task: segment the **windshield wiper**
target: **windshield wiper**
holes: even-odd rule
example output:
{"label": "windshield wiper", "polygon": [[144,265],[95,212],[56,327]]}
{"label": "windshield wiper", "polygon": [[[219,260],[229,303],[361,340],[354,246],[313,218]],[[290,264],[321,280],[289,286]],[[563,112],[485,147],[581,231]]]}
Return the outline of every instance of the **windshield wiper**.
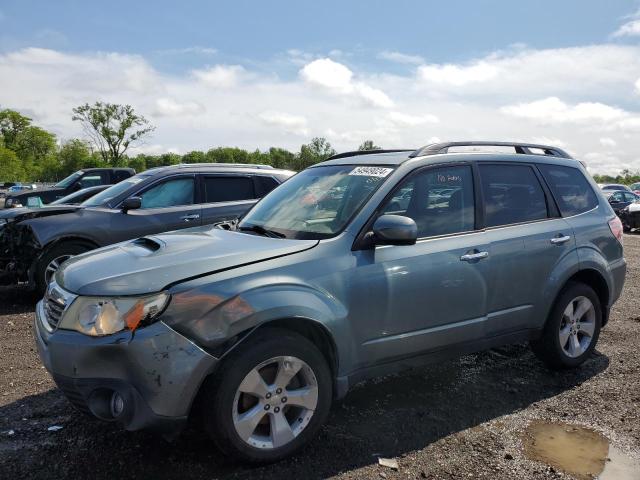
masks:
{"label": "windshield wiper", "polygon": [[257,233],[268,237],[275,238],[286,238],[285,234],[272,230],[267,229],[260,225],[254,224],[252,225],[239,226],[236,230],[245,231],[249,231]]}

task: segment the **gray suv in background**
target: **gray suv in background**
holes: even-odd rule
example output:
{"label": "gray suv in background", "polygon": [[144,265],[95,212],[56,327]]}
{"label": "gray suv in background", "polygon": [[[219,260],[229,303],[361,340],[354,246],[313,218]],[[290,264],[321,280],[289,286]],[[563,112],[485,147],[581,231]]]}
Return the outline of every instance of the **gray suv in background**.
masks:
{"label": "gray suv in background", "polygon": [[[40,357],[62,391],[80,409],[102,420],[117,422],[127,429],[155,428],[175,433],[197,409],[205,427],[223,451],[251,462],[264,462],[282,459],[309,442],[326,419],[333,399],[343,397],[356,382],[410,367],[513,342],[529,341],[536,355],[551,368],[575,368],[589,357],[624,285],[626,267],[622,243],[622,225],[582,165],[558,148],[542,145],[461,142],[435,144],[413,151],[343,153],[301,172],[263,198],[230,230],[212,227],[144,237],[74,257],[61,267],[37,308],[34,333]],[[455,153],[457,147],[510,147],[514,153]]]}
{"label": "gray suv in background", "polygon": [[75,255],[107,245],[152,234],[236,219],[243,214],[260,198],[291,176],[294,172],[277,169],[264,165],[220,164],[182,164],[151,169],[124,180],[85,201],[80,206],[45,210],[26,216],[8,220],[0,231],[0,282],[5,283],[26,282],[42,293],[55,272],[63,262]]}

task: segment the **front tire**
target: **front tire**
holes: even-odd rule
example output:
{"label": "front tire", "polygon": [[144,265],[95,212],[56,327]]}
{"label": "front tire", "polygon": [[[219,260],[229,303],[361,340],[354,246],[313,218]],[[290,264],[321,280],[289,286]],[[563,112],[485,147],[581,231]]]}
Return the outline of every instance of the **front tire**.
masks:
{"label": "front tire", "polygon": [[35,275],[36,293],[41,297],[43,296],[49,283],[62,263],[72,257],[91,250],[95,248],[86,243],[78,241],[66,241],[47,249],[37,263],[35,270]]}
{"label": "front tire", "polygon": [[304,337],[288,330],[272,328],[265,328],[257,331],[224,359],[217,373],[208,379],[204,386],[201,405],[206,429],[217,445],[222,451],[244,461],[255,463],[273,462],[291,455],[310,442],[327,418],[332,400],[332,376],[326,360],[316,346]]}
{"label": "front tire", "polygon": [[531,346],[536,356],[552,369],[561,369],[574,368],[580,365],[590,356],[596,345],[602,324],[602,307],[598,296],[592,288],[583,283],[571,282],[560,293],[548,318],[541,338],[531,342]]}

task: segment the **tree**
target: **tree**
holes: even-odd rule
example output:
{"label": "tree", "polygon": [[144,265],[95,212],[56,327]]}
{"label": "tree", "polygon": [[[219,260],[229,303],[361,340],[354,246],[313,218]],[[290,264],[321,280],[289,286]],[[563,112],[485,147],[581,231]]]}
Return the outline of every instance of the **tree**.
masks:
{"label": "tree", "polygon": [[280,148],[273,147],[269,149],[269,164],[276,168],[294,168],[295,159],[295,155],[291,152],[287,150]]}
{"label": "tree", "polygon": [[0,110],[0,134],[3,139],[5,147],[14,151],[17,138],[22,131],[31,125],[31,119],[23,115],[16,111],[8,109]]}
{"label": "tree", "polygon": [[13,143],[13,149],[17,155],[25,164],[32,163],[38,164],[48,155],[54,153],[56,149],[56,136],[37,126],[27,126],[17,134]]}
{"label": "tree", "polygon": [[103,161],[108,164],[117,165],[121,164],[125,153],[130,146],[134,145],[153,132],[155,127],[149,123],[147,119],[141,115],[136,114],[133,108],[129,105],[121,105],[101,102],[97,102],[93,105],[85,104],[73,109],[72,120],[81,122],[83,129],[102,157]]}
{"label": "tree", "polygon": [[307,167],[325,160],[336,153],[336,152],[325,138],[315,136],[309,144],[302,145],[297,160],[297,166],[299,170],[301,170]]}
{"label": "tree", "polygon": [[358,147],[358,151],[362,151],[377,150],[381,149],[381,147],[375,145],[373,141],[371,140],[366,140]]}
{"label": "tree", "polygon": [[73,139],[64,143],[61,148],[58,155],[61,166],[66,175],[83,168],[102,166],[98,160],[92,156],[91,150],[85,141],[78,139]]}
{"label": "tree", "polygon": [[26,173],[19,160],[13,151],[7,148],[0,146],[0,181],[21,181],[26,179]]}
{"label": "tree", "polygon": [[182,160],[181,158],[182,163],[204,163],[207,161],[206,158],[205,153],[201,151],[192,151],[182,156]]}

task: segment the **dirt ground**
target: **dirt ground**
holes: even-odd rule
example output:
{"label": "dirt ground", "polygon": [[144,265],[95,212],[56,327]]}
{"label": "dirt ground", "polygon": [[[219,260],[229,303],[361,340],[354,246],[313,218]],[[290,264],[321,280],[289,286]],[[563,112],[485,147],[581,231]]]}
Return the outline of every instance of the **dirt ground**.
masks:
{"label": "dirt ground", "polygon": [[[190,429],[171,443],[145,432],[127,432],[77,413],[56,388],[38,358],[32,338],[33,299],[17,290],[0,290],[0,479],[38,478],[159,478],[254,479],[259,478],[302,479],[328,477],[353,478],[485,478],[490,479],[573,478],[554,467],[526,458],[524,432],[532,421],[551,421],[587,426],[605,435],[611,444],[631,458],[640,459],[640,354],[638,346],[640,324],[640,235],[625,235],[626,256],[629,266],[624,296],[614,307],[609,325],[603,330],[595,355],[578,371],[550,372],[522,345],[501,348],[362,384],[333,408],[330,420],[316,440],[297,457],[270,466],[250,467],[225,459],[197,429]],[[397,459],[399,470],[378,465],[378,456]],[[47,430],[53,426],[63,427],[55,431]]]}

